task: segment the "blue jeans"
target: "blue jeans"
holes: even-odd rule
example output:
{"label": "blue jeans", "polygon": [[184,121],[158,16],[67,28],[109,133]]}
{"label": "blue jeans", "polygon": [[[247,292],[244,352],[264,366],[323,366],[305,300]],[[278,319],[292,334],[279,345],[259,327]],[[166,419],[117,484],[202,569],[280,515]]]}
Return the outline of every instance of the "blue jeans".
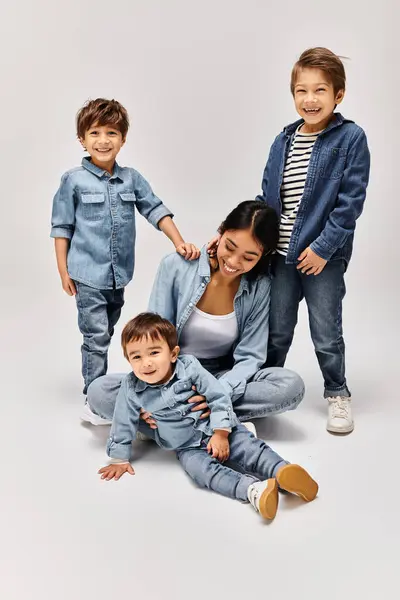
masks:
{"label": "blue jeans", "polygon": [[82,373],[84,381],[84,389],[82,393],[86,394],[90,383],[107,372],[108,362],[108,350],[115,326],[119,319],[124,302],[124,289],[100,290],[75,281],[77,291],[76,300],[78,311],[78,325],[83,337],[83,343],[81,347],[82,357]]}
{"label": "blue jeans", "polygon": [[295,327],[297,323],[299,304],[304,297],[308,310],[310,331],[316,354],[324,380],[324,396],[350,396],[345,377],[345,346],[342,333],[342,302],[346,291],[344,279],[346,264],[344,260],[333,260],[328,262],[322,272],[317,276],[303,274],[296,269],[296,265],[285,264],[285,257],[276,255],[275,276],[272,283],[271,291],[270,324],[267,361],[266,365],[283,367],[293,339]]}
{"label": "blue jeans", "polygon": [[[233,408],[238,419],[243,422],[256,418],[260,418],[294,409],[299,405],[304,395],[304,383],[300,376],[294,372],[287,369],[277,368],[267,368],[259,371],[247,385],[244,394],[233,401]],[[93,412],[106,419],[112,419],[117,395],[122,381],[126,374],[111,374],[99,378],[90,385],[87,394],[87,400]],[[204,367],[218,378],[227,370],[226,360],[216,359],[211,361],[201,361]]]}
{"label": "blue jeans", "polygon": [[186,472],[195,482],[198,486],[210,489],[228,497],[248,502],[247,493],[248,487],[255,482],[275,477],[280,468],[288,464],[264,442],[254,437],[242,424],[234,428],[229,436],[230,450],[229,462],[223,464],[209,455],[206,449],[209,438],[204,440],[201,447],[182,450],[177,452],[178,459]]}

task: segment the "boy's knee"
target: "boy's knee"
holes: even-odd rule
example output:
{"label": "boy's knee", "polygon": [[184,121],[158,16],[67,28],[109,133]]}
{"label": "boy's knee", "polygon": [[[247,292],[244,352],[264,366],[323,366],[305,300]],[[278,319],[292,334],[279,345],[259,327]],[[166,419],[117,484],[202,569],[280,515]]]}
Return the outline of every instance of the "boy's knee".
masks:
{"label": "boy's knee", "polygon": [[95,408],[96,399],[100,398],[105,394],[104,383],[105,375],[92,381],[88,387],[87,394],[87,400],[91,408]]}

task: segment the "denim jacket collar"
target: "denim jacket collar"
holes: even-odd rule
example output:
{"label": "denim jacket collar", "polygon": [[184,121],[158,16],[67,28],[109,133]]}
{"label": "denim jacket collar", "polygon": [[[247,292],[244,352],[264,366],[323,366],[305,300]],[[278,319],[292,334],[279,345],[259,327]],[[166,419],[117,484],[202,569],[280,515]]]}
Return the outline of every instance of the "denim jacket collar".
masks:
{"label": "denim jacket collar", "polygon": [[118,178],[120,180],[124,182],[123,171],[119,165],[115,162],[113,173],[110,177],[109,173],[105,170],[100,168],[93,163],[89,157],[84,157],[82,160],[82,165],[85,169],[89,171],[101,179],[106,174],[110,179],[114,179]]}
{"label": "denim jacket collar", "polygon": [[[325,129],[324,132],[326,132],[343,124],[345,120],[343,116],[339,113],[334,113],[333,118],[329,124]],[[300,125],[304,123],[304,119],[300,119],[295,122],[289,125],[284,128],[284,132],[287,137],[290,137],[296,130]]]}
{"label": "denim jacket collar", "polygon": [[[210,261],[209,256],[207,252],[207,247],[206,245],[201,248],[201,254],[199,260],[199,265],[198,272],[199,276],[206,278],[208,282],[211,276]],[[246,275],[241,277],[241,280],[238,293],[239,295],[244,291],[249,292],[249,281]]]}
{"label": "denim jacket collar", "polygon": [[152,385],[147,383],[142,380],[140,380],[132,373],[131,375],[133,384],[133,388],[135,392],[142,392],[148,387],[159,387],[169,385],[174,378],[178,379],[182,379],[185,375],[185,368],[182,362],[178,359],[175,366],[174,371],[170,379],[166,382],[158,384]]}

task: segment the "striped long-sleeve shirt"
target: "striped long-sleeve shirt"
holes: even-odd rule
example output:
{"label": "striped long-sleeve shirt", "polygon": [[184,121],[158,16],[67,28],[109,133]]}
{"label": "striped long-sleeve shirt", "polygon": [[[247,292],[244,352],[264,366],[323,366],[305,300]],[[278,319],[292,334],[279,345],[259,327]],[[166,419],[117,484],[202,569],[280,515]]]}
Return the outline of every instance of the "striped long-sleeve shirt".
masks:
{"label": "striped long-sleeve shirt", "polygon": [[283,180],[281,189],[282,211],[279,233],[279,240],[277,250],[280,254],[285,255],[287,254],[290,239],[300,203],[302,198],[310,159],[314,144],[318,136],[322,132],[314,133],[302,133],[299,126],[294,136],[286,162],[283,176]]}

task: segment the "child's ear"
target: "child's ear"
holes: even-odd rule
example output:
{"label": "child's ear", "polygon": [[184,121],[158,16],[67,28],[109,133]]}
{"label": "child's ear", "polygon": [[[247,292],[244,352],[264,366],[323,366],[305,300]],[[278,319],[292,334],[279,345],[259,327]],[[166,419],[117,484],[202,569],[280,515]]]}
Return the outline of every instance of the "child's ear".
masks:
{"label": "child's ear", "polygon": [[341,103],[343,99],[345,94],[345,90],[339,90],[336,96],[335,102],[336,104],[340,104]]}
{"label": "child's ear", "polygon": [[84,139],[84,138],[79,137],[78,139],[82,146],[85,151],[87,150],[85,146]]}
{"label": "child's ear", "polygon": [[171,362],[174,363],[176,362],[180,351],[180,347],[179,346],[175,346],[173,350],[171,352]]}

